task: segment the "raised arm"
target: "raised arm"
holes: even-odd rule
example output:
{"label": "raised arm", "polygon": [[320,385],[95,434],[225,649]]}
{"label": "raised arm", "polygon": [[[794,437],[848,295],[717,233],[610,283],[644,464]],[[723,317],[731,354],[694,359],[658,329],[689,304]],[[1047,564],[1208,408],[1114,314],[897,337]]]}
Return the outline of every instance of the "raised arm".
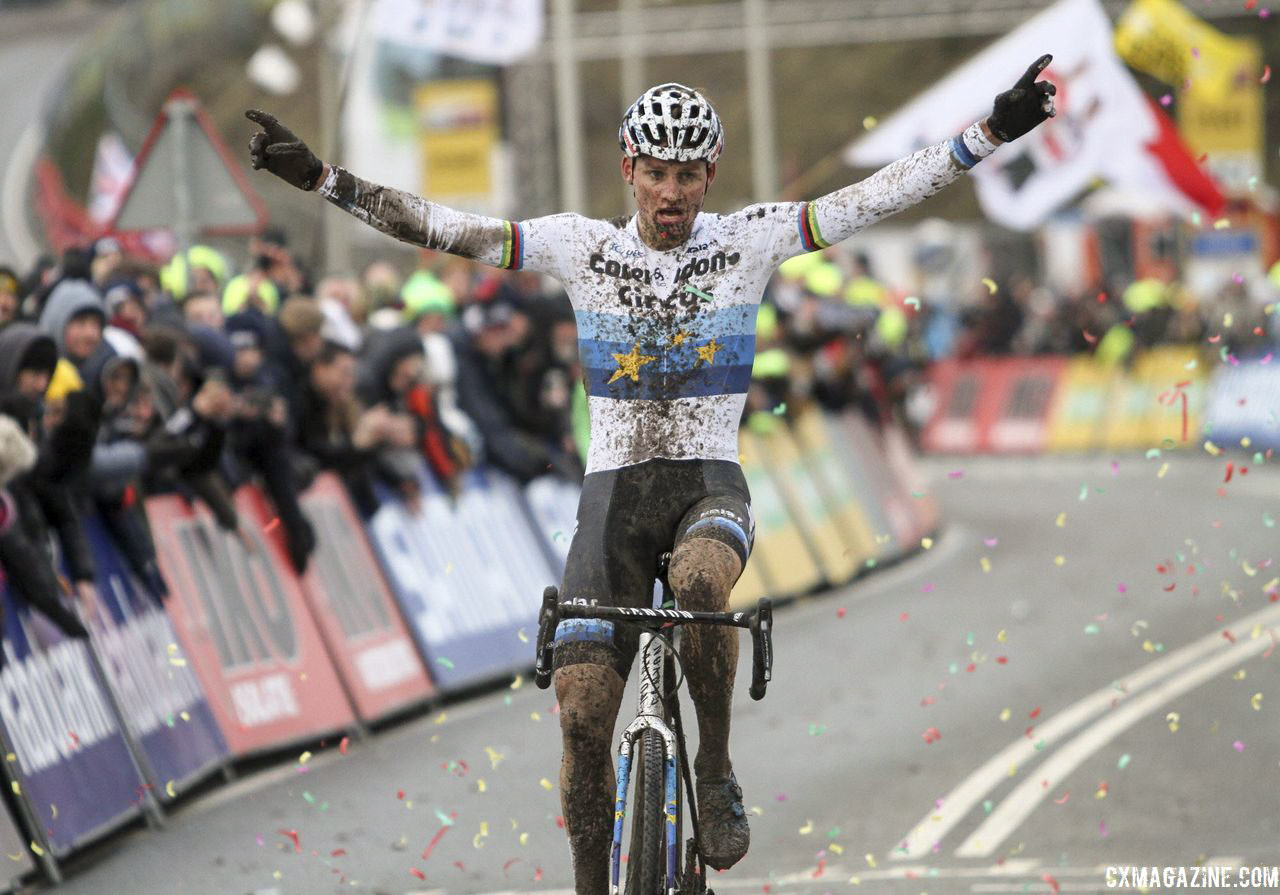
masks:
{"label": "raised arm", "polygon": [[939,191],[993,152],[1001,144],[1018,138],[1055,114],[1052,97],[1057,90],[1051,82],[1035,80],[1053,58],[1045,54],[1035,61],[1013,87],[997,96],[990,117],[972,125],[960,134],[891,163],[863,180],[803,205],[800,224],[802,250],[814,250],[836,243],[877,221],[913,206]]}
{"label": "raised arm", "polygon": [[519,226],[511,222],[458,211],[403,191],[365,181],[340,167],[324,163],[295,135],[272,115],[258,110],[247,110],[246,117],[263,127],[250,138],[250,160],[255,170],[264,168],[299,189],[315,191],[364,222],[401,241],[507,268],[518,267],[521,247]]}

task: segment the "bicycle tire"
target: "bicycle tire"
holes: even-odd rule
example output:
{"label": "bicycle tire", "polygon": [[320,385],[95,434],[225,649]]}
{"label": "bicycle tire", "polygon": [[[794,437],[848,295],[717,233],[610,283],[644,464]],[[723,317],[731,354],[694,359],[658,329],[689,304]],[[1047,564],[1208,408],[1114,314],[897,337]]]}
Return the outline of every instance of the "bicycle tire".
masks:
{"label": "bicycle tire", "polygon": [[666,895],[666,864],[665,777],[665,751],[661,735],[652,729],[641,732],[641,742],[638,751],[639,760],[635,772],[635,810],[632,814],[631,841],[627,871],[626,895]]}

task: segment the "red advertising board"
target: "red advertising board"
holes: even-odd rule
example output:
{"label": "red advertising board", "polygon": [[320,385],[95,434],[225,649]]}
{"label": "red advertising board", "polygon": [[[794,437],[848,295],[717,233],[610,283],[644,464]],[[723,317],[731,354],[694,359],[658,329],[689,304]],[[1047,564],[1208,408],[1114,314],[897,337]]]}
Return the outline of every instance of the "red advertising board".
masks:
{"label": "red advertising board", "polygon": [[927,451],[940,453],[971,453],[979,451],[982,431],[990,420],[981,417],[983,383],[982,364],[948,360],[932,364],[929,373],[929,380],[935,403],[934,413],[922,432],[922,443]]}
{"label": "red advertising board", "polygon": [[983,434],[981,449],[997,453],[1040,453],[1047,447],[1050,427],[1050,413],[1054,405],[1054,397],[1066,365],[1064,357],[1004,358],[990,364],[984,395],[995,410],[994,419]]}
{"label": "red advertising board", "polygon": [[354,716],[305,600],[297,577],[288,564],[278,530],[273,532],[266,501],[256,489],[245,485],[235,495],[245,541],[218,528],[206,512],[195,513],[184,499],[174,496],[151,497],[145,502],[161,567],[172,593],[166,607],[233,754],[242,755],[329,733],[353,724]]}
{"label": "red advertising board", "polygon": [[372,721],[430,697],[434,692],[416,648],[402,620],[344,487],[330,472],[320,476],[300,501],[316,532],[319,543],[303,579],[303,593],[353,705],[361,718]]}

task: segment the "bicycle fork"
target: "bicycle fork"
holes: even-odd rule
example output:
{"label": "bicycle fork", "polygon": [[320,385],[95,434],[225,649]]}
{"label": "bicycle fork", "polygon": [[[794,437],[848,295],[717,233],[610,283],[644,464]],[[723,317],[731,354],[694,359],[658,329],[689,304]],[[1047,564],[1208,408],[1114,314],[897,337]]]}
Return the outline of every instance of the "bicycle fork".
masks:
{"label": "bicycle fork", "polygon": [[664,685],[665,648],[662,639],[646,631],[640,635],[640,653],[643,669],[639,683],[639,713],[622,735],[619,751],[613,839],[611,858],[611,895],[619,895],[622,837],[630,772],[637,744],[642,742],[642,732],[652,730],[661,735],[664,745],[664,808],[667,862],[665,892],[674,894],[676,885],[678,838],[677,807],[678,776],[677,771],[677,745],[675,735],[662,718],[661,689]]}

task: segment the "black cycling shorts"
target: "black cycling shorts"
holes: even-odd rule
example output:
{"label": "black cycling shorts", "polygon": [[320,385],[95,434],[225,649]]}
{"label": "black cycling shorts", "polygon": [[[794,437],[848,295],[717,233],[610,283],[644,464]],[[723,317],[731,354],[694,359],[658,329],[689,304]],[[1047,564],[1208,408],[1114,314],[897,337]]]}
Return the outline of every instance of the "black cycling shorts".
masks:
{"label": "black cycling shorts", "polygon": [[[727,461],[654,459],[638,464],[590,474],[585,478],[561,590],[561,601],[576,600],[591,604],[639,608],[652,606],[659,555],[692,537],[706,537],[724,542],[738,553],[744,568],[752,546],[754,527],[747,485],[739,465]],[[628,627],[616,628],[610,621],[566,620],[557,627],[554,667],[585,663],[608,664],[626,679],[638,645],[638,631]]]}

